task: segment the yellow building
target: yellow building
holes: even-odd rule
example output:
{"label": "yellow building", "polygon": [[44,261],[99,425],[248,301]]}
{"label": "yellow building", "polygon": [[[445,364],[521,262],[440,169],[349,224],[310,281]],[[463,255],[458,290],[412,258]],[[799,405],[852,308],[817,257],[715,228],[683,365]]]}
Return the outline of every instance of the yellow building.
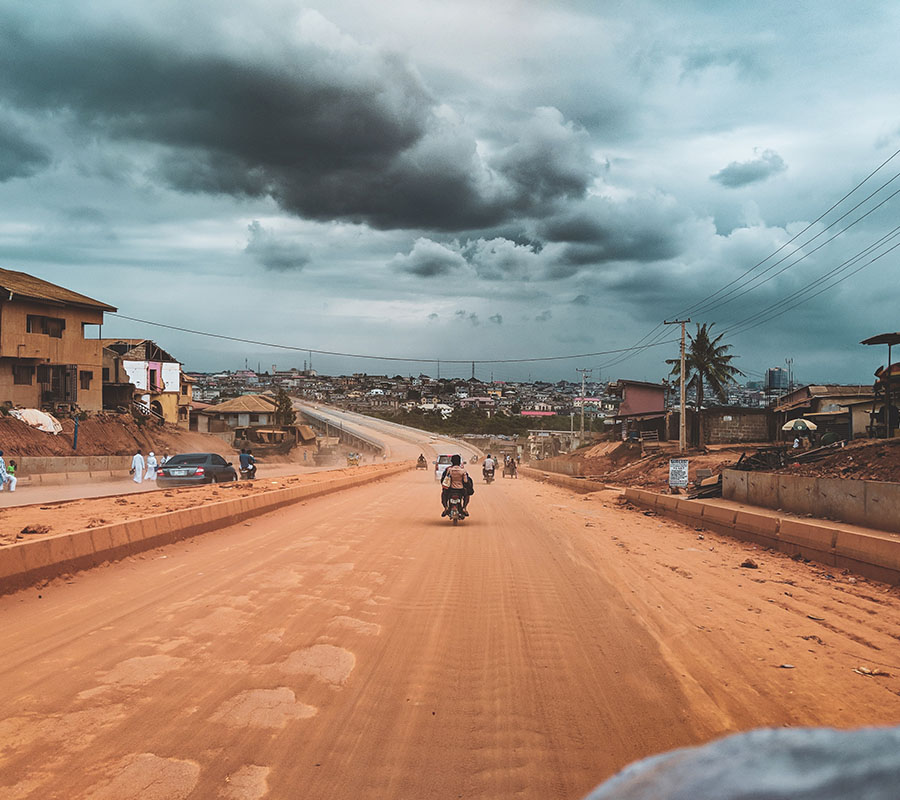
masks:
{"label": "yellow building", "polygon": [[22,272],[0,269],[0,401],[23,407],[95,411],[102,410],[102,346],[99,338],[86,338],[87,326],[97,326],[97,336],[105,312],[116,312],[114,307]]}

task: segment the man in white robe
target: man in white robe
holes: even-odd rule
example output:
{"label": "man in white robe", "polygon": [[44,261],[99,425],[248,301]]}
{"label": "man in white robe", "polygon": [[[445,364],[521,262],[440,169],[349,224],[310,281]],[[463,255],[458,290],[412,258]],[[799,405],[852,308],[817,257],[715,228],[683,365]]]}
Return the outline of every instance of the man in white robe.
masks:
{"label": "man in white robe", "polygon": [[153,451],[151,451],[148,456],[146,464],[147,470],[146,468],[145,480],[155,480],[158,464],[157,460]]}
{"label": "man in white robe", "polygon": [[132,460],[131,472],[133,475],[133,480],[140,485],[143,479],[145,467],[145,461],[140,449],[138,449]]}

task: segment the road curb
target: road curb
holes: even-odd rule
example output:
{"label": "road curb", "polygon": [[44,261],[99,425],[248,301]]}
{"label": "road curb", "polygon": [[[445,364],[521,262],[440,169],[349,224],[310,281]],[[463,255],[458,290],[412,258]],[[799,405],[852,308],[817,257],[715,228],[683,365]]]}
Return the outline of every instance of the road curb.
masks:
{"label": "road curb", "polygon": [[630,503],[652,510],[687,525],[704,528],[793,555],[798,555],[831,567],[847,569],[872,579],[896,584],[900,583],[900,535],[874,530],[861,529],[828,520],[799,519],[778,514],[767,509],[744,510],[722,505],[714,501],[690,500],[640,489],[625,489],[624,496]]}
{"label": "road curb", "polygon": [[0,594],[8,594],[42,581],[85,569],[227,526],[299,501],[359,486],[409,470],[413,467],[412,461],[398,464],[377,464],[359,468],[356,474],[323,480],[316,483],[275,490],[223,501],[15,544],[0,548]]}
{"label": "road curb", "polygon": [[586,478],[578,478],[551,472],[545,472],[535,468],[522,466],[518,468],[518,472],[525,477],[535,480],[547,482],[577,491],[581,493],[586,493],[613,488],[602,482]]}

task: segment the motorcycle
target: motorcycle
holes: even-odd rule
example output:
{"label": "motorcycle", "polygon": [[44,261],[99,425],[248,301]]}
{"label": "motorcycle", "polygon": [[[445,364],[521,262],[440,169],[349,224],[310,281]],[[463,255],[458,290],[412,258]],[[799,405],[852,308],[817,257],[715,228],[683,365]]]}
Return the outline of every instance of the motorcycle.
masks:
{"label": "motorcycle", "polygon": [[255,479],[256,475],[256,465],[252,465],[246,468],[242,467],[239,470],[241,480],[251,480]]}
{"label": "motorcycle", "polygon": [[489,484],[493,482],[495,475],[495,470],[492,468],[488,469],[483,469],[483,476],[485,484]]}
{"label": "motorcycle", "polygon": [[427,469],[427,461],[423,458],[421,458],[417,460],[416,465],[416,469]]}
{"label": "motorcycle", "polygon": [[452,491],[448,498],[447,515],[454,526],[458,524],[460,520],[468,516],[468,513],[463,506],[464,500],[463,495],[457,491]]}

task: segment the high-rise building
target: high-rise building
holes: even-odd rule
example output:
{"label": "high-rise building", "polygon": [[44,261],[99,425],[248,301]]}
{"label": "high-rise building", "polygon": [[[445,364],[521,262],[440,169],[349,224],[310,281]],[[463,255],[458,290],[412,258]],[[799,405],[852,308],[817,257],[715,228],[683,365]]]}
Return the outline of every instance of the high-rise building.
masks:
{"label": "high-rise building", "polygon": [[789,374],[785,369],[778,367],[768,368],[766,374],[766,390],[772,390],[785,391],[789,389]]}

